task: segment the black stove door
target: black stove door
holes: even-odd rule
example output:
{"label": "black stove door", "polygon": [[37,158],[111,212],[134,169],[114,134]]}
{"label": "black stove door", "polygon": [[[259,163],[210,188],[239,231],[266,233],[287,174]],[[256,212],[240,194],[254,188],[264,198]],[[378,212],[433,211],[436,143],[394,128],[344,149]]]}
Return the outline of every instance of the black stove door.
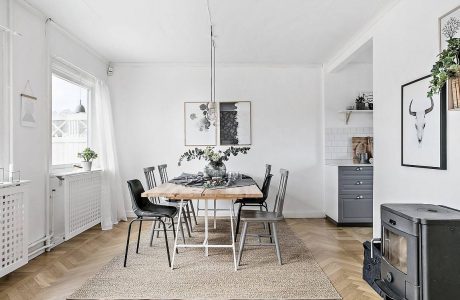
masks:
{"label": "black stove door", "polygon": [[418,239],[417,237],[401,231],[388,224],[383,223],[382,232],[383,237],[382,242],[382,256],[381,277],[386,283],[389,288],[406,299],[411,300],[419,300],[419,280],[418,276],[419,266],[418,262],[419,252]]}

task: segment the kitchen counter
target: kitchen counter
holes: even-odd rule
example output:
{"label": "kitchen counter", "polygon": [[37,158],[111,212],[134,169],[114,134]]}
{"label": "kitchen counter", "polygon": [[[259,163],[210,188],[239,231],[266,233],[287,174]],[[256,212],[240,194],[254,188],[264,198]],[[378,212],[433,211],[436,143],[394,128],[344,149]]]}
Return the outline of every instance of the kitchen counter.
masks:
{"label": "kitchen counter", "polygon": [[325,162],[325,165],[330,166],[373,166],[373,164],[359,164],[353,163],[350,159],[349,161],[345,160],[330,160]]}

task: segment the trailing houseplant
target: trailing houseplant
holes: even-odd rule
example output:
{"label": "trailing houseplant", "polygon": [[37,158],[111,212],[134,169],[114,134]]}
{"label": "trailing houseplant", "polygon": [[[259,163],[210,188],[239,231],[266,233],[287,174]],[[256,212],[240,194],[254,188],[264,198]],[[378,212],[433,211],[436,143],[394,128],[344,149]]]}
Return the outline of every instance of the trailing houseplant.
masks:
{"label": "trailing houseplant", "polygon": [[93,150],[88,147],[81,151],[83,152],[78,153],[78,157],[83,159],[82,164],[83,170],[88,171],[90,171],[92,166],[92,161],[98,157],[98,154]]}
{"label": "trailing houseplant", "polygon": [[178,164],[180,167],[184,160],[189,161],[196,159],[200,160],[203,159],[208,162],[204,170],[205,175],[208,177],[224,177],[226,173],[226,167],[223,161],[228,161],[231,156],[236,156],[241,153],[242,154],[247,154],[251,147],[230,147],[223,151],[221,150],[215,150],[214,147],[209,146],[203,149],[199,148],[191,149],[185,152],[181,155],[179,159]]}
{"label": "trailing houseplant", "polygon": [[438,56],[438,61],[433,66],[431,73],[432,77],[427,95],[428,97],[432,97],[436,94],[438,94],[445,84],[448,83],[452,91],[452,103],[454,108],[460,108],[460,79],[459,81],[460,73],[460,38],[454,38],[460,28],[460,20],[452,17],[442,29],[442,33],[447,39],[447,48],[442,51]]}

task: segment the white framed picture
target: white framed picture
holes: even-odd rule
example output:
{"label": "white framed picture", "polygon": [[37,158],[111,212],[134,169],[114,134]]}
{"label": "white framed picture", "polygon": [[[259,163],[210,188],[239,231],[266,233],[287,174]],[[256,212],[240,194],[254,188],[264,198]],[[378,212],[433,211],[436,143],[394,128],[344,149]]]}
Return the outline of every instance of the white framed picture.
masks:
{"label": "white framed picture", "polygon": [[[217,142],[217,118],[215,117],[211,118],[211,111],[207,102],[184,102],[184,124],[185,146],[215,146]],[[217,114],[214,111],[214,116]]]}
{"label": "white framed picture", "polygon": [[439,18],[439,46],[441,51],[447,48],[447,41],[452,38],[460,38],[460,6],[456,7]]}
{"label": "white framed picture", "polygon": [[425,168],[445,170],[447,168],[446,149],[446,91],[445,86],[439,94],[432,97],[427,97],[427,93],[430,83],[431,76],[429,75],[405,84],[401,88],[401,166]]}

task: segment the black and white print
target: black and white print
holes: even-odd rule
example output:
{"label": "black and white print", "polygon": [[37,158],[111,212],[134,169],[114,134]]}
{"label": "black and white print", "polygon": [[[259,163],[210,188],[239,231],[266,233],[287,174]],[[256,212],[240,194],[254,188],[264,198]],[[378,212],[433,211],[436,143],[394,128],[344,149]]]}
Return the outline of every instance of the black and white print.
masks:
{"label": "black and white print", "polygon": [[440,51],[441,51],[447,48],[447,41],[453,38],[460,38],[460,6],[458,6],[439,18],[439,35]]}
{"label": "black and white print", "polygon": [[185,136],[185,146],[199,146],[216,145],[217,135],[217,131],[216,122],[215,118],[210,118],[210,111],[207,102],[184,102],[184,114]]}
{"label": "black and white print", "polygon": [[427,93],[431,76],[430,75],[402,85],[402,97],[401,116],[402,120],[401,129],[401,163],[403,166],[427,168],[438,169],[446,169],[446,98],[445,87],[440,94],[431,97],[427,97]]}
{"label": "black and white print", "polygon": [[220,142],[221,145],[251,145],[251,103],[248,101],[241,101],[239,102],[220,102]]}

